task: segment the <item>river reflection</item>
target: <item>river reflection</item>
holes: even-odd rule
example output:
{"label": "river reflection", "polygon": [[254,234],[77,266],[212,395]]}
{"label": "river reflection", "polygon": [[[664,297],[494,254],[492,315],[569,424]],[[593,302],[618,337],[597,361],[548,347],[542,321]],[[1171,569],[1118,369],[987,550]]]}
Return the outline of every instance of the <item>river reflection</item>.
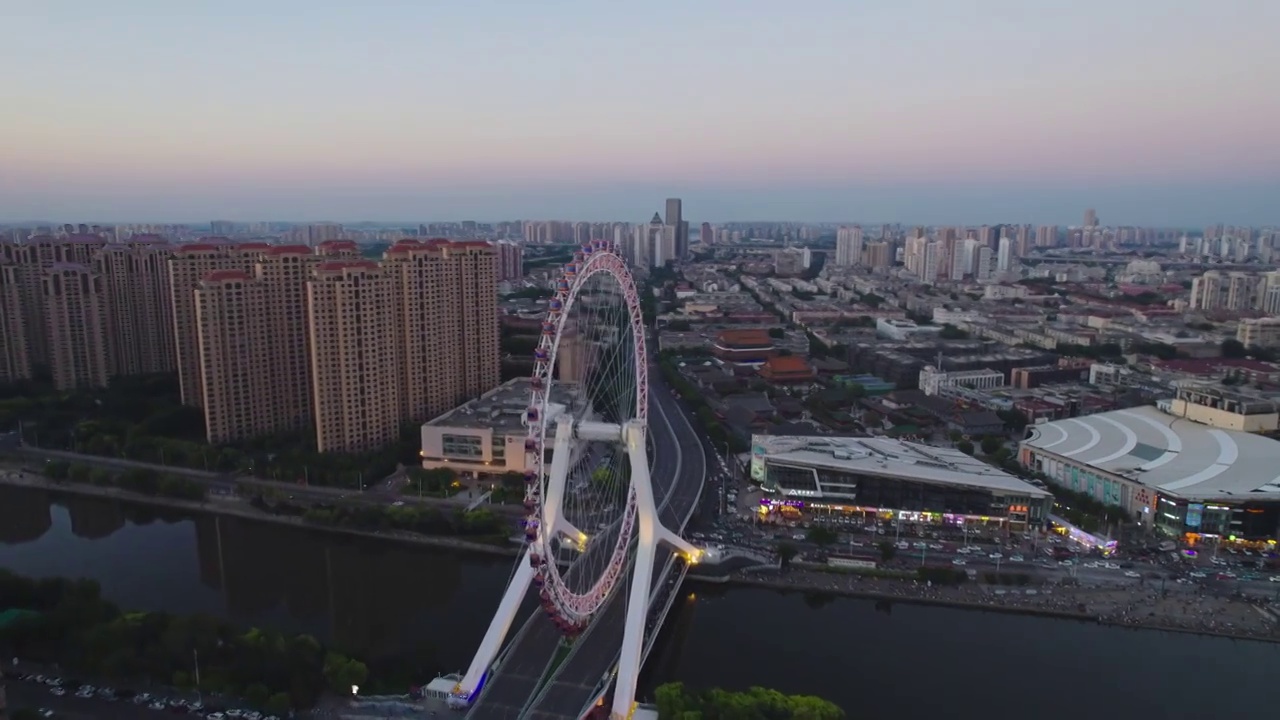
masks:
{"label": "river reflection", "polygon": [[0,487],[0,566],[31,576],[89,577],[101,582],[105,596],[130,609],[212,613],[240,623],[310,633],[366,658],[397,658],[411,651],[427,672],[462,669],[471,658],[465,649],[477,645],[512,568],[514,558],[467,555],[213,515],[192,515],[99,499]]}
{"label": "river reflection", "polygon": [[[975,713],[990,719],[1078,720],[1079,716],[1185,718],[1249,716],[1274,703],[1274,669],[1280,666],[1280,645],[1107,627],[1079,622],[848,599],[821,593],[789,593],[708,585],[688,585],[675,605],[642,678],[642,694],[667,681],[680,680],[697,687],[762,685],[826,697],[844,707],[852,718],[933,718]],[[125,608],[220,615],[241,624],[311,633],[372,661],[373,669],[408,665],[421,682],[439,672],[465,669],[495,609],[515,561],[343,536],[230,518],[180,514],[114,502],[0,487],[0,566],[31,576],[91,577],[101,582],[105,595]]]}

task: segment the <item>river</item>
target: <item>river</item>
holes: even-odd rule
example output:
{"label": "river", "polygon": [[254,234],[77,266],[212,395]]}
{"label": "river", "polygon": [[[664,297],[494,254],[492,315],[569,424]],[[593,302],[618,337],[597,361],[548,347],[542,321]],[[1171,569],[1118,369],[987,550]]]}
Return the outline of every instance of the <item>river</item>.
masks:
{"label": "river", "polygon": [[[643,689],[674,679],[699,687],[743,688],[755,684],[825,697],[847,709],[851,718],[938,718],[963,713],[989,718],[1078,718],[1083,713],[1106,717],[1203,718],[1252,713],[1273,693],[1275,667],[1280,667],[1280,645],[1102,626],[1081,622],[898,604],[755,589],[687,585],[646,670]],[[370,660],[372,668],[409,665],[425,676],[465,668],[511,571],[513,560],[315,532],[233,518],[176,513],[76,496],[53,497],[42,491],[0,487],[0,566],[30,576],[83,576],[100,581],[106,597],[129,609],[214,613],[238,623],[309,633]]]}

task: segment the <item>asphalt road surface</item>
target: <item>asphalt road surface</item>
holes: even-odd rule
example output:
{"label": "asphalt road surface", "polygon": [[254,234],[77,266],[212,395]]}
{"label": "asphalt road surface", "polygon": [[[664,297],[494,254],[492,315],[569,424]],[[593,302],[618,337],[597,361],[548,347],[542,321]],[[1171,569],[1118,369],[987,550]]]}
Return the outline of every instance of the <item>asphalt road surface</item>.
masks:
{"label": "asphalt road surface", "polygon": [[[651,377],[656,370],[651,367],[649,428],[654,454],[651,476],[663,523],[679,528],[698,494],[698,485],[705,474],[705,463],[698,439],[661,380]],[[487,680],[486,686],[467,714],[469,720],[516,720],[522,717],[555,653],[561,633],[541,612],[535,612],[518,635],[498,672]],[[561,667],[561,672],[574,669],[574,678],[566,677],[566,685],[547,689],[543,696],[571,706],[575,701],[574,713],[589,701],[596,682],[610,667],[620,649],[621,627],[615,632],[597,632],[595,624],[581,639],[573,657]],[[618,614],[617,610],[610,611],[615,603],[625,603],[626,588],[618,588],[601,616]],[[613,544],[597,542],[588,551],[610,552]],[[587,669],[592,667],[589,687],[582,689]],[[586,564],[577,562],[569,572]],[[670,491],[678,479],[677,492]]]}

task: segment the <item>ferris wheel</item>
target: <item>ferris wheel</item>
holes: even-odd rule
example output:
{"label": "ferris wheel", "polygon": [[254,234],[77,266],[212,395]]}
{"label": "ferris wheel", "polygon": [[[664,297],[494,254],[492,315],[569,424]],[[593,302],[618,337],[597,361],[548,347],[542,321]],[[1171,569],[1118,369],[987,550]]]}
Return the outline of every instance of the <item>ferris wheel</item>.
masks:
{"label": "ferris wheel", "polygon": [[[636,286],[621,256],[604,240],[582,246],[565,267],[541,330],[526,415],[526,537],[530,544],[529,559],[543,609],[567,636],[580,633],[626,575],[628,555],[637,527],[636,482],[648,482],[646,452],[628,452],[628,429],[644,443],[648,406],[647,364],[643,320]],[[632,466],[636,462],[646,463],[643,470]]]}

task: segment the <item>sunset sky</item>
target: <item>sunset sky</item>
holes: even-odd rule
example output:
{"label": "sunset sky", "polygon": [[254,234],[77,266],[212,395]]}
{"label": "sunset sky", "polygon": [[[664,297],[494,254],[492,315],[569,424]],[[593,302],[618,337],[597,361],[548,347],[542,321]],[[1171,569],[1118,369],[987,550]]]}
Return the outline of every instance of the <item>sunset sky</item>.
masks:
{"label": "sunset sky", "polygon": [[42,0],[1,9],[0,221],[424,220],[517,218],[645,219],[669,196],[681,196],[693,220],[766,219],[940,223],[1025,222],[1078,223],[1085,207],[1096,207],[1103,224],[1280,223],[1280,2],[1269,0],[659,0],[626,3],[613,0],[196,0]]}

